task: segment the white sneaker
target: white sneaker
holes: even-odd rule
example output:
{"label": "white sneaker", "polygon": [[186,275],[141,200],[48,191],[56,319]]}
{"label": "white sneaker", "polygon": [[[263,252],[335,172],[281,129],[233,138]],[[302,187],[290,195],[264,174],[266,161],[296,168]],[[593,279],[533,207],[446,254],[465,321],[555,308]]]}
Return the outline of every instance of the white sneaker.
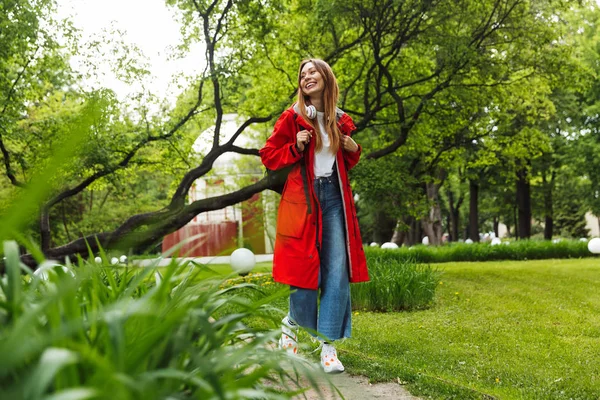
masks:
{"label": "white sneaker", "polygon": [[297,337],[298,325],[290,321],[288,315],[282,321],[282,334],[279,340],[279,348],[286,350],[290,354],[297,354],[298,348]]}
{"label": "white sneaker", "polygon": [[324,343],[322,347],[321,354],[321,365],[325,373],[332,374],[341,373],[345,371],[344,367],[340,360],[338,359],[336,350],[334,346],[330,344]]}

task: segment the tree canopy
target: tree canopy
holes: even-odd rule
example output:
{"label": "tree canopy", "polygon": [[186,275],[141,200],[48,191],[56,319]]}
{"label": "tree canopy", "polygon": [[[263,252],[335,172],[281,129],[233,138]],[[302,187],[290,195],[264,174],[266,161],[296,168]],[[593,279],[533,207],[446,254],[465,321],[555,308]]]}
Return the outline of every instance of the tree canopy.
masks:
{"label": "tree canopy", "polygon": [[[58,258],[105,248],[147,249],[200,213],[236,204],[269,187],[266,179],[240,186],[225,195],[189,202],[186,196],[195,180],[209,173],[220,156],[228,152],[258,156],[258,149],[238,146],[235,140],[254,124],[272,124],[277,115],[294,101],[298,65],[303,58],[320,57],[332,65],[340,87],[340,105],[356,122],[355,139],[363,145],[363,157],[352,177],[366,239],[390,240],[395,229],[407,244],[426,234],[437,244],[448,231],[452,240],[478,236],[481,229],[496,229],[500,221],[513,228],[511,234],[525,239],[543,225],[545,237],[585,235],[580,221],[587,210],[600,215],[600,180],[598,114],[598,7],[589,1],[527,0],[464,0],[451,2],[431,0],[374,1],[262,0],[169,0],[165,3],[177,12],[184,39],[180,47],[184,53],[200,42],[205,53],[196,55],[202,72],[191,79],[173,107],[165,105],[157,112],[150,112],[142,99],[118,100],[109,88],[84,89],[68,60],[99,44],[82,45],[72,24],[54,19],[54,1],[4,1],[0,21],[0,146],[4,169],[0,203],[6,213],[19,195],[30,190],[34,176],[54,163],[57,169],[47,181],[35,213],[18,230],[20,237],[33,236],[46,256]],[[112,44],[120,72],[131,82],[148,74],[132,47],[116,38]],[[223,118],[226,113],[236,113],[245,118],[232,138],[223,139]],[[198,157],[192,154],[191,145],[203,131],[210,150]],[[69,157],[56,164],[56,150],[69,148]],[[579,203],[567,201],[573,192],[581,193]],[[33,255],[23,259],[33,265]]]}

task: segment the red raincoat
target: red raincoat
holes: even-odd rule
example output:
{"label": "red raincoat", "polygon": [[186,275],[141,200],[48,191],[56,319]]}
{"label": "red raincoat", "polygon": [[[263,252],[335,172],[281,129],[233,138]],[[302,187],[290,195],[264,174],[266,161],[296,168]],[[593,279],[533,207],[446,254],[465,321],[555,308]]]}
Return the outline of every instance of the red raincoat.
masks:
{"label": "red raincoat", "polygon": [[[286,181],[278,211],[273,267],[273,277],[276,282],[309,289],[317,289],[320,263],[319,254],[319,247],[322,240],[322,217],[313,186],[314,168],[315,141],[310,141],[303,153],[298,153],[295,146],[297,131],[313,129],[295,110],[294,106],[284,111],[276,123],[273,132],[260,152],[262,162],[269,170],[276,170],[290,165],[294,165]],[[356,165],[359,160],[362,147],[355,153],[347,152],[340,146],[336,156],[336,170],[341,188],[345,218],[347,252],[350,283],[369,281],[365,255],[359,229],[354,201],[348,178],[348,171]],[[356,127],[348,115],[338,110],[338,127],[342,134],[350,136]]]}

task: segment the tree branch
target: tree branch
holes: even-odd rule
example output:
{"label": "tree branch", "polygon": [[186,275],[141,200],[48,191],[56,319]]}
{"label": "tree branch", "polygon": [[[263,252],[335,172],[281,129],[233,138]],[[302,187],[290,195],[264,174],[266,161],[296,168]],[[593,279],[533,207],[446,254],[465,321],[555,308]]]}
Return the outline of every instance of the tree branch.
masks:
{"label": "tree branch", "polygon": [[209,172],[211,170],[214,163],[223,153],[239,149],[243,151],[248,151],[248,154],[258,155],[258,152],[250,154],[249,149],[242,149],[233,145],[236,138],[249,126],[254,123],[267,122],[273,117],[256,117],[250,118],[244,122],[229,141],[225,144],[216,148],[212,148],[204,158],[199,166],[191,170],[186,173],[172,197],[169,205],[163,209],[155,212],[135,215],[131,217],[116,230],[115,234],[119,236],[145,225],[153,224],[160,220],[164,220],[169,218],[183,208],[185,204],[185,198],[195,180]]}
{"label": "tree branch", "polygon": [[[209,28],[210,16],[218,1],[216,0],[210,5],[206,12],[202,12],[196,0],[193,0],[202,21],[204,38],[206,43],[206,53],[211,82],[213,86],[213,93],[215,109],[216,113],[214,134],[213,135],[213,149],[219,146],[220,138],[220,132],[222,124],[223,112],[221,97],[220,84],[217,75],[214,56],[216,43],[211,37]],[[226,8],[220,19],[223,18],[228,8]]]}
{"label": "tree branch", "polygon": [[229,152],[232,152],[245,155],[252,155],[259,156],[259,149],[249,149],[243,148],[236,146],[231,146]]}
{"label": "tree branch", "polygon": [[[49,259],[63,260],[67,257],[79,254],[84,258],[89,257],[88,246],[94,254],[101,246],[104,250],[115,249],[120,249],[124,250],[132,248],[138,251],[144,250],[153,245],[165,235],[184,226],[197,215],[204,212],[221,209],[249,199],[257,193],[269,188],[269,181],[266,177],[253,184],[224,195],[196,201],[168,215],[160,211],[152,213],[141,214],[138,216],[153,216],[155,223],[142,232],[119,228],[112,232],[105,232],[80,238],[65,245],[48,250],[44,253]],[[36,263],[33,257],[28,254],[20,258],[28,266],[35,267]]]}
{"label": "tree branch", "polygon": [[293,90],[295,91],[296,87],[296,85],[291,77],[287,72],[285,69],[278,67],[270,57],[266,43],[263,43],[263,48],[265,52],[265,55],[267,59],[270,63],[273,68],[278,71],[282,73],[286,76],[289,83]]}
{"label": "tree branch", "polygon": [[[216,43],[218,35],[222,27],[222,22],[226,15],[229,11],[233,4],[232,0],[228,0],[228,1],[221,15],[218,20],[217,26],[215,30],[214,34],[212,38],[212,43]],[[209,15],[210,13],[211,12],[207,13]]]}
{"label": "tree branch", "polygon": [[[469,59],[458,60],[450,70],[444,81],[438,84],[426,94],[422,96],[420,101],[415,110],[411,115],[409,120],[405,117],[404,100],[397,92],[401,88],[418,84],[440,76],[445,67],[440,67],[429,76],[401,85],[395,85],[393,77],[384,61],[383,56],[379,53],[383,44],[378,41],[382,35],[381,31],[371,32],[371,40],[373,51],[373,57],[380,73],[384,75],[387,81],[388,87],[387,91],[392,97],[396,103],[397,113],[401,122],[400,134],[396,140],[390,145],[382,149],[372,152],[365,157],[369,159],[380,158],[393,152],[406,143],[410,131],[417,121],[421,113],[427,102],[431,99],[439,92],[449,87],[452,81],[469,63]],[[484,24],[484,28],[477,32],[478,27],[473,34],[473,39],[469,45],[476,48],[480,46],[486,38],[490,36],[502,23],[490,24],[496,12],[498,4],[497,2]],[[512,12],[519,2],[515,1],[511,6],[507,8],[500,21],[505,21],[508,16]],[[362,125],[363,129],[367,124]]]}
{"label": "tree branch", "polygon": [[251,125],[255,123],[263,123],[267,122],[273,118],[270,114],[269,116],[263,117],[252,117],[246,120],[236,131],[232,136],[228,142],[223,145],[223,146],[228,147],[232,146],[235,141],[244,130]]}
{"label": "tree branch", "polygon": [[50,248],[50,233],[49,212],[52,207],[63,200],[79,193],[97,180],[127,166],[138,151],[147,144],[154,141],[169,139],[175,133],[190,119],[194,116],[202,101],[202,93],[204,82],[203,79],[199,85],[197,101],[190,109],[186,115],[182,118],[164,135],[154,136],[149,135],[138,143],[129,151],[125,155],[119,163],[111,167],[98,171],[73,188],[65,190],[55,196],[46,202],[41,208],[40,223],[41,247],[43,252]]}
{"label": "tree branch", "polygon": [[4,114],[10,102],[12,95],[14,92],[17,84],[24,74],[30,64],[35,57],[36,54],[40,47],[39,45],[38,45],[31,56],[21,70],[16,78],[13,82],[9,91],[3,108],[0,114]]}
{"label": "tree branch", "polygon": [[150,135],[139,142],[130,150],[126,153],[122,160],[117,164],[115,166],[98,171],[83,181],[78,185],[71,189],[65,190],[54,197],[45,204],[46,207],[51,207],[61,201],[82,191],[95,181],[118,170],[127,166],[139,150],[147,144],[156,141],[165,140],[171,137],[190,119],[195,115],[195,112],[200,105],[202,100],[202,88],[204,83],[203,80],[199,86],[199,97],[196,102],[184,117],[179,120],[167,133],[157,136]]}
{"label": "tree branch", "polygon": [[[25,184],[21,182],[17,179],[11,164],[10,158],[10,154],[4,143],[2,134],[0,132],[0,149],[3,156],[6,174],[9,179],[13,185],[21,188],[25,187]],[[3,132],[4,130],[3,126],[2,128]]]}
{"label": "tree branch", "polygon": [[[6,174],[10,181],[13,185],[21,188],[25,187],[25,184],[19,181],[16,177],[11,165],[10,154],[4,143],[2,134],[0,132],[0,149],[3,155]],[[40,48],[40,46],[37,46],[33,53],[15,79],[12,84],[9,90],[2,110],[0,113],[2,116],[5,113],[7,108],[10,103],[13,94],[18,83],[19,82]],[[2,126],[2,130],[6,133],[6,130]]]}

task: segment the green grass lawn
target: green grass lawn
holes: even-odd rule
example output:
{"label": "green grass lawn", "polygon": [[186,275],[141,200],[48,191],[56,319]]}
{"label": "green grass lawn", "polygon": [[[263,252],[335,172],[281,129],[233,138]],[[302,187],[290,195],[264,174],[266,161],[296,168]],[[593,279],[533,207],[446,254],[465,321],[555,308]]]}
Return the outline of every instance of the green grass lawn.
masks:
{"label": "green grass lawn", "polygon": [[575,260],[549,260],[514,262],[448,263],[437,265],[443,272],[433,308],[424,311],[388,313],[355,312],[353,323],[353,338],[340,345],[340,355],[350,373],[364,374],[374,381],[401,380],[412,393],[437,399],[477,399],[486,398],[515,399],[600,399],[600,258]]}

